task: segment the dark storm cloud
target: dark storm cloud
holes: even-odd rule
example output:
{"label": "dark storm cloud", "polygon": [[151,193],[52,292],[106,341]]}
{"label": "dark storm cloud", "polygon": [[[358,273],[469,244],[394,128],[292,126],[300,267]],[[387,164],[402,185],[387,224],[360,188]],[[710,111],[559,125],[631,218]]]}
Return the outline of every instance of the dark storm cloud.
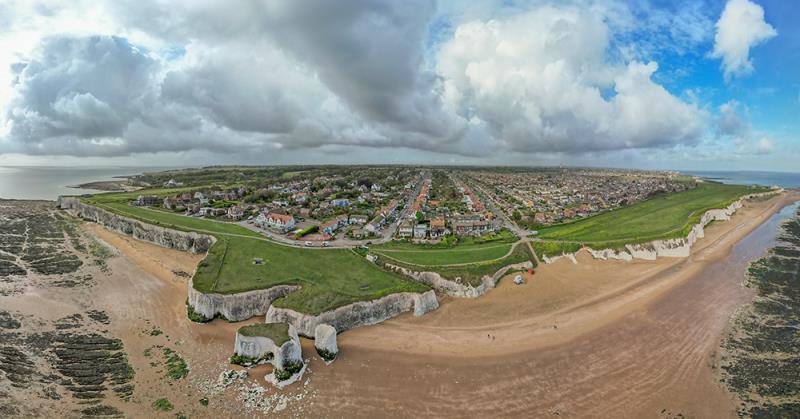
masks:
{"label": "dark storm cloud", "polygon": [[18,94],[7,111],[7,116],[13,123],[11,137],[25,145],[33,145],[40,141],[54,137],[92,139],[120,137],[131,119],[135,117],[143,99],[149,91],[152,72],[156,65],[154,61],[122,38],[96,36],[88,38],[59,37],[46,39],[41,46],[41,56],[29,62],[17,64],[16,90]]}
{"label": "dark storm cloud", "polygon": [[365,117],[376,122],[393,124],[403,129],[433,135],[445,134],[449,122],[441,109],[441,104],[435,93],[436,78],[432,72],[423,70],[423,45],[427,27],[435,12],[435,2],[424,0],[389,2],[370,0],[345,2],[287,1],[271,2],[263,26],[279,44],[316,69],[327,86]]}

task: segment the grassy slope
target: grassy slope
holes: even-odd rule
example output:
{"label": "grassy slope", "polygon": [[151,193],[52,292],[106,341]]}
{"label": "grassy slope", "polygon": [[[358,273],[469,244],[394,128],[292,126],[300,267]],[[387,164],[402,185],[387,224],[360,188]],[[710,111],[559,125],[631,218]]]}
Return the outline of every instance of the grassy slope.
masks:
{"label": "grassy slope", "polygon": [[469,237],[461,238],[457,244],[416,244],[405,242],[391,242],[371,247],[372,252],[400,262],[422,266],[438,266],[443,265],[485,262],[501,258],[508,254],[512,245],[519,239],[510,232],[506,230],[496,234],[479,237]]}
{"label": "grassy slope", "polygon": [[704,182],[691,190],[655,198],[586,219],[541,229],[537,237],[546,240],[570,241],[591,244],[595,247],[599,244],[615,247],[622,243],[636,243],[658,239],[682,237],[686,236],[693,225],[697,223],[707,210],[726,207],[742,195],[767,190],[762,188]]}
{"label": "grassy slope", "polygon": [[574,253],[581,249],[581,245],[579,243],[565,242],[550,242],[532,241],[531,244],[537,255],[541,257],[543,256],[552,257],[561,255],[567,253]]}
{"label": "grassy slope", "polygon": [[397,265],[416,271],[420,270],[437,272],[443,277],[452,280],[460,277],[462,281],[476,287],[481,284],[481,280],[484,275],[491,275],[506,266],[513,264],[529,261],[535,264],[535,260],[530,253],[528,246],[524,243],[518,243],[514,248],[512,253],[503,259],[485,262],[480,262],[466,265],[448,266],[426,266],[423,268],[419,266],[384,259],[383,261]]}
{"label": "grassy slope", "polygon": [[[131,194],[101,194],[83,201],[116,213],[163,226],[188,231],[199,231],[213,234],[218,240],[205,259],[201,262],[193,279],[195,289],[202,292],[235,293],[258,289],[262,289],[281,284],[299,284],[303,286],[302,290],[275,302],[276,306],[290,308],[304,313],[315,314],[357,301],[374,299],[396,292],[425,292],[428,287],[383,270],[348,249],[303,249],[280,245],[263,239],[261,235],[236,224],[191,217],[126,205]],[[264,259],[264,265],[252,264],[255,257]]]}

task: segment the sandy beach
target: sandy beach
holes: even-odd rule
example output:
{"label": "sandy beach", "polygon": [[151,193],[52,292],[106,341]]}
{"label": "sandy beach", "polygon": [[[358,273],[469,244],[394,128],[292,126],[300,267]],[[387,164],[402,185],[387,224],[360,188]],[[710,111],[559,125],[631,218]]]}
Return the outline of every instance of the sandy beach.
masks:
{"label": "sandy beach", "polygon": [[[200,325],[187,320],[185,306],[187,277],[203,257],[154,246],[85,222],[84,230],[119,253],[107,262],[111,272],[89,290],[70,292],[30,291],[11,300],[10,311],[33,311],[39,306],[54,318],[74,310],[101,309],[111,316],[110,332],[121,339],[136,374],[132,401],[109,400],[110,404],[133,416],[154,414],[150,403],[158,397],[167,397],[189,417],[212,414],[220,416],[261,413],[295,416],[309,415],[329,417],[491,416],[644,417],[733,417],[736,402],[719,384],[715,369],[718,344],[732,313],[753,295],[741,285],[746,264],[767,247],[767,234],[749,236],[757,244],[734,247],[784,206],[800,198],[800,194],[793,192],[765,201],[746,203],[730,221],[711,224],[688,258],[630,262],[593,260],[586,251],[578,255],[576,265],[565,258],[550,265],[543,265],[520,287],[505,277],[497,288],[477,299],[442,298],[440,309],[421,317],[404,315],[379,325],[355,329],[339,335],[340,357],[327,367],[313,351],[313,342],[303,339],[304,354],[311,364],[301,383],[278,392],[262,379],[269,367],[250,369],[250,378],[238,387],[209,396],[208,388],[228,366],[235,330],[243,324],[263,321],[259,318],[233,324],[218,320]],[[162,367],[155,367],[147,349],[171,347],[187,360],[191,373],[185,380],[167,381]],[[240,399],[246,386],[263,386],[262,405],[245,407]],[[201,397],[211,398],[208,407],[197,402]],[[164,333],[155,336],[148,332],[156,327]]]}

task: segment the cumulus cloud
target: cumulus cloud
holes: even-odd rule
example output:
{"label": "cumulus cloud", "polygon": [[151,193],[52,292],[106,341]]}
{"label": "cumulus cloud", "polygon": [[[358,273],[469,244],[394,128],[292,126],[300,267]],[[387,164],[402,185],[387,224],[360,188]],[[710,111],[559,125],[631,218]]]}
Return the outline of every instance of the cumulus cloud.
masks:
{"label": "cumulus cloud", "polygon": [[[511,11],[496,19],[453,22],[453,37],[437,38],[441,45],[426,46],[428,29],[436,16],[435,3],[423,0],[396,2],[369,0],[345,2],[278,1],[247,3],[235,8],[218,2],[117,2],[107,5],[110,14],[105,32],[125,31],[125,36],[57,34],[46,38],[14,64],[12,99],[3,111],[10,129],[5,146],[0,140],[0,150],[28,153],[107,156],[166,151],[203,150],[222,153],[263,153],[331,147],[388,147],[481,156],[508,150],[529,153],[580,153],[695,144],[704,129],[705,112],[692,103],[682,101],[653,80],[659,66],[654,61],[623,59],[615,49],[616,32],[625,16],[623,4],[586,8],[538,5]],[[691,43],[703,38],[692,23],[669,36]],[[691,22],[700,21],[695,9]]]}
{"label": "cumulus cloud", "polygon": [[611,34],[602,16],[572,7],[542,7],[532,11],[500,20],[470,22],[456,28],[453,39],[443,45],[438,57],[437,69],[444,79],[444,98],[449,108],[458,113],[485,122],[490,135],[512,150],[528,152],[579,152],[668,146],[695,142],[704,129],[703,112],[694,105],[682,102],[651,79],[658,67],[655,62],[619,64],[610,64],[605,58]]}
{"label": "cumulus cloud", "polygon": [[713,52],[710,57],[722,59],[722,67],[726,81],[735,76],[745,76],[753,73],[753,65],[749,55],[750,49],[777,35],[776,31],[770,24],[765,21],[763,7],[748,0],[729,0],[716,24],[716,33]]}
{"label": "cumulus cloud", "polygon": [[[28,62],[17,64],[15,81],[16,93],[7,110],[7,118],[12,122],[10,135],[24,151],[38,153],[75,147],[82,150],[93,145],[112,144],[109,139],[120,138],[131,120],[137,116],[149,92],[152,72],[157,65],[155,61],[122,38],[95,36],[89,38],[55,37],[44,40],[36,58]],[[45,142],[53,147],[42,147]]]}

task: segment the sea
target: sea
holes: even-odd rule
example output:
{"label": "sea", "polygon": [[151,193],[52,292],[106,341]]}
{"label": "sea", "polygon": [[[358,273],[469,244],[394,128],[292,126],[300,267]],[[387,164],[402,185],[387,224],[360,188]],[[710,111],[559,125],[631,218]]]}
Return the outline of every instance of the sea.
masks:
{"label": "sea", "polygon": [[88,193],[95,193],[99,191],[69,187],[89,182],[113,180],[117,177],[124,177],[152,171],[165,170],[165,168],[151,167],[82,167],[22,166],[0,166],[0,198],[11,199],[46,200],[56,200],[59,195],[74,195]]}
{"label": "sea", "polygon": [[746,171],[688,171],[684,174],[692,175],[724,183],[769,186],[779,186],[785,188],[796,188],[800,187],[800,173],[782,172]]}

